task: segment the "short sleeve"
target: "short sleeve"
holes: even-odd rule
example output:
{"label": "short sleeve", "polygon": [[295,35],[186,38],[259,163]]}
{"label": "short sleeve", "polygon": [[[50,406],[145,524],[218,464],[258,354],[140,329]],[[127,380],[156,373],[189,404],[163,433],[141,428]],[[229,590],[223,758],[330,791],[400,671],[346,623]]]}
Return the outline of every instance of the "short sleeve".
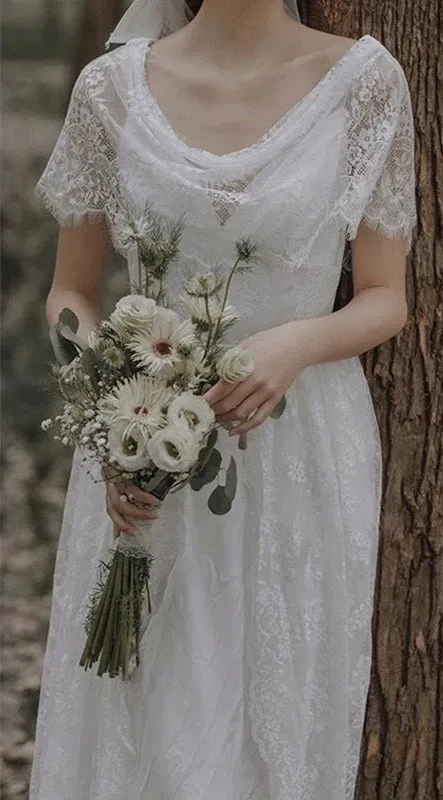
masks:
{"label": "short sleeve", "polygon": [[347,143],[347,165],[348,187],[344,209],[349,239],[355,238],[360,222],[393,238],[405,238],[408,253],[412,240],[412,233],[416,223],[414,120],[409,89],[405,75],[399,62],[383,47],[381,54],[356,81],[348,100],[349,121]]}
{"label": "short sleeve", "polygon": [[87,218],[91,221],[97,221],[105,216],[114,174],[115,149],[111,143],[105,120],[100,113],[99,95],[103,82],[103,71],[99,65],[100,59],[96,59],[84,68],[77,79],[72,91],[68,108],[62,128],[44,171],[35,188],[35,194],[55,217],[60,224],[75,225]]}

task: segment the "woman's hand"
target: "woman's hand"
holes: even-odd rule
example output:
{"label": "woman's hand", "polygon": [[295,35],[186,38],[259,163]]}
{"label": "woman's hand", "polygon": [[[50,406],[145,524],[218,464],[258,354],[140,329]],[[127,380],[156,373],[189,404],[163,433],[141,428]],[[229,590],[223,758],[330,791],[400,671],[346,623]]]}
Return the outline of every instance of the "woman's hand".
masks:
{"label": "woman's hand", "polygon": [[203,395],[215,412],[217,422],[235,421],[240,423],[230,431],[230,435],[245,433],[260,425],[267,417],[302,370],[307,364],[301,344],[297,340],[295,323],[290,322],[253,335],[240,344],[253,355],[256,365],[253,374],[241,382],[231,383],[220,380]]}
{"label": "woman's hand", "polygon": [[140,489],[132,483],[118,479],[119,472],[110,465],[103,465],[102,474],[106,482],[106,509],[114,524],[114,538],[118,537],[121,532],[131,535],[137,535],[140,529],[127,518],[131,517],[139,520],[156,520],[158,515],[153,508],[160,506],[160,502],[155,496]]}

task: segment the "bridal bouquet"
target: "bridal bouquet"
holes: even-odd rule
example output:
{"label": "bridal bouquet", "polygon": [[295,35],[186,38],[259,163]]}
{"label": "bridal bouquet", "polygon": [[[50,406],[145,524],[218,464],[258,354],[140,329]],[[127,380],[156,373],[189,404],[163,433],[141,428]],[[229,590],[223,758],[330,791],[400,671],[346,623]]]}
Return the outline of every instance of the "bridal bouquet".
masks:
{"label": "bridal bouquet", "polygon": [[[224,347],[223,336],[238,317],[228,301],[229,288],[235,273],[251,267],[255,248],[246,240],[236,242],[232,267],[225,279],[210,270],[188,276],[183,286],[188,315],[183,319],[167,305],[164,284],[168,268],[178,257],[182,223],[163,229],[157,220],[146,216],[142,225],[134,223],[128,230],[139,256],[139,279],[133,293],[120,299],[108,319],[100,321],[85,343],[78,335],[79,322],[73,311],[65,307],[49,333],[58,362],[52,369],[63,404],[63,413],[42,422],[43,429],[55,428],[55,437],[65,445],[76,445],[92,451],[104,474],[116,481],[127,480],[161,500],[169,493],[188,484],[196,491],[219,476],[222,458],[216,447],[218,432],[213,410],[201,395],[220,379],[230,382],[242,381],[254,371],[253,357],[242,347]],[[149,539],[152,522],[142,522],[137,537],[121,533],[108,563],[100,561],[98,582],[89,599],[85,623],[86,640],[80,663],[86,670],[98,661],[97,675],[130,677],[139,662],[140,625],[144,602],[152,614],[149,581],[152,558]],[[208,498],[209,509],[215,514],[229,513],[236,491],[236,464],[232,456],[223,483],[216,486]],[[279,416],[284,406],[280,403],[272,415]],[[239,447],[245,447],[245,440],[240,437]]]}

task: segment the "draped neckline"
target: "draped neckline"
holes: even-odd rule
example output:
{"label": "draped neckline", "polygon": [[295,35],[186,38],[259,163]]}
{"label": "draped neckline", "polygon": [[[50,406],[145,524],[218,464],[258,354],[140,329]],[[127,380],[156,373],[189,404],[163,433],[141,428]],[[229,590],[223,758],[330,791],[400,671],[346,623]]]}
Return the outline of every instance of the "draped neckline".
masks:
{"label": "draped neckline", "polygon": [[139,37],[141,45],[138,54],[136,69],[140,93],[140,97],[145,100],[146,110],[150,119],[154,118],[163,130],[169,137],[181,150],[184,156],[194,161],[200,157],[214,164],[220,164],[225,161],[236,160],[260,149],[273,139],[289,125],[299,113],[316,100],[320,94],[326,90],[332,80],[352,59],[361,48],[367,43],[377,41],[369,34],[364,34],[350,46],[346,52],[336,61],[314,85],[309,91],[291,105],[288,110],[281,115],[272,126],[253,142],[240,148],[222,153],[216,153],[210,150],[190,145],[182,135],[178,133],[168,119],[150,88],[148,81],[148,64],[151,45],[155,42],[155,38]]}

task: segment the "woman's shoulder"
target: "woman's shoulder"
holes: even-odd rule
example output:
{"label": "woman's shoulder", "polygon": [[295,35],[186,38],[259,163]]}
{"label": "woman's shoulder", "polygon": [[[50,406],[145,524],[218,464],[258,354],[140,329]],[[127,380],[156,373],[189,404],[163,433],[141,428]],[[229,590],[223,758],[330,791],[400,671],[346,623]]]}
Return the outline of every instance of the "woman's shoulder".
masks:
{"label": "woman's shoulder", "polygon": [[130,77],[133,72],[133,68],[141,48],[145,46],[147,40],[141,37],[132,39],[125,44],[117,46],[89,61],[81,70],[74,85],[73,93],[86,95],[92,99],[103,94],[105,88],[118,80],[124,84]]}

